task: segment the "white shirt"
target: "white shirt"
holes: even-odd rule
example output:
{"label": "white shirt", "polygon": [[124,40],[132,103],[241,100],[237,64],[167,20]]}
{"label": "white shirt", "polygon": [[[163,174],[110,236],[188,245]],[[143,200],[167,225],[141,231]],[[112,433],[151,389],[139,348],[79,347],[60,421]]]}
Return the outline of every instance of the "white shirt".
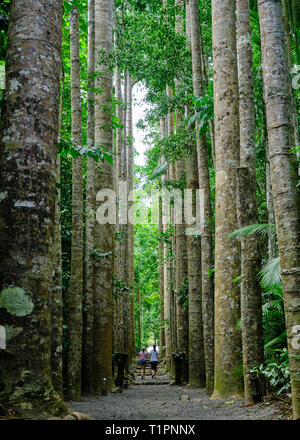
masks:
{"label": "white shirt", "polygon": [[155,351],[153,350],[150,351],[151,359],[150,357],[150,362],[157,362],[158,360],[158,352],[156,349]]}

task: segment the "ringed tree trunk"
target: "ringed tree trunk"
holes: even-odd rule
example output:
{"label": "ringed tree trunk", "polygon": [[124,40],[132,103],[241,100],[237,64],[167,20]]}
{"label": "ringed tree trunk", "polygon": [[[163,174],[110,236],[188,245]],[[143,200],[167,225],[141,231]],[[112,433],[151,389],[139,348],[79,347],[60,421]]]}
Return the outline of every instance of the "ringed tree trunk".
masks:
{"label": "ringed tree trunk", "polygon": [[[202,284],[202,302],[203,332],[205,359],[206,383],[206,388],[208,393],[212,395],[214,382],[214,289],[213,278],[209,274],[213,267],[213,256],[212,229],[211,225],[212,219],[209,174],[208,153],[206,139],[206,135],[198,136],[198,123],[196,123],[199,189],[201,190],[201,195],[204,199],[203,203],[204,211],[204,221],[202,226],[201,241]],[[201,40],[201,30],[198,0],[190,0],[192,65],[193,69],[193,90],[195,96],[203,96],[204,92],[204,80],[202,72],[204,72],[204,66],[201,60],[202,49]],[[214,143],[214,136],[212,133],[212,143]],[[210,132],[213,133],[213,127]]]}
{"label": "ringed tree trunk", "polygon": [[[268,218],[268,224],[275,224],[275,219],[273,198],[271,178],[270,167],[268,140],[267,126],[266,115],[264,111],[264,132],[263,132],[265,148],[266,156],[266,198]],[[278,256],[277,238],[277,234],[274,235],[270,230],[268,233],[268,259],[269,261]],[[264,108],[266,107],[265,98],[264,84],[262,84],[262,89],[264,104]]]}
{"label": "ringed tree trunk", "polygon": [[[128,327],[129,335],[129,362],[130,362],[135,353],[134,332],[134,257],[134,226],[129,219],[128,226],[128,246],[127,250],[128,254],[128,287],[131,289],[128,291],[129,299],[129,329]],[[127,158],[128,194],[133,194],[133,189],[134,155],[133,135],[132,118],[132,80],[129,73],[127,78],[128,84],[128,97],[127,120]],[[133,210],[134,205],[133,200],[128,202],[128,209]]]}
{"label": "ringed tree trunk", "polygon": [[6,348],[0,351],[0,401],[3,406],[15,409],[20,415],[24,412],[39,413],[43,412],[58,415],[67,412],[67,408],[52,386],[51,379],[51,338],[52,248],[55,217],[56,167],[61,59],[62,0],[16,0],[11,3],[6,64],[7,88],[5,94],[1,125],[0,145],[0,321],[4,331]]}
{"label": "ringed tree trunk", "polygon": [[235,0],[222,0],[224,1],[212,0],[213,61],[214,65],[214,91],[215,125],[216,175],[216,207],[215,216],[216,222],[215,243],[215,370],[213,399],[241,396],[242,392],[242,381],[236,374],[236,369],[241,363],[241,338],[236,326],[240,316],[239,290],[235,280],[240,274],[240,249],[236,240],[227,238],[229,234],[237,228],[236,199],[237,193],[236,170],[239,163],[239,126],[238,83],[236,49]]}
{"label": "ringed tree trunk", "polygon": [[[189,386],[195,388],[205,388],[205,362],[203,333],[202,308],[202,293],[201,270],[201,237],[198,235],[190,235],[189,229],[192,225],[187,224],[186,238],[187,244],[188,282],[189,312]],[[197,147],[195,144],[191,146],[191,154],[187,156],[185,161],[186,171],[187,188],[193,192],[192,197],[192,214],[195,218],[197,205],[196,192],[199,188],[197,154]],[[190,3],[186,3],[186,26],[187,48],[191,50],[191,12]],[[187,116],[191,117],[193,113],[191,104],[189,103],[186,108]]]}
{"label": "ringed tree trunk", "polygon": [[[165,347],[166,343],[165,338],[165,333],[164,310],[164,246],[163,241],[159,240],[158,248],[159,270],[160,299],[160,350],[161,358],[165,358]],[[162,197],[159,197],[159,238],[162,238],[163,230],[164,224],[163,226],[162,207]],[[165,118],[161,116],[160,121],[160,138],[162,139],[166,137],[166,133]],[[163,185],[163,177],[162,179],[162,187]],[[162,156],[162,162],[164,159]]]}
{"label": "ringed tree trunk", "polygon": [[[183,223],[174,225],[175,233],[175,282],[176,296],[177,318],[177,324],[176,328],[177,336],[177,350],[185,353],[184,367],[181,371],[181,381],[184,382],[188,381],[189,365],[189,312],[188,299],[187,276],[188,272],[187,261],[187,247],[184,221],[181,222]],[[175,178],[177,182],[181,180],[185,173],[184,160],[180,159],[175,164]],[[179,121],[178,114],[177,116],[177,124]]]}
{"label": "ringed tree trunk", "polygon": [[[201,239],[199,235],[187,235],[187,250],[188,272],[189,317],[189,386],[195,388],[204,388],[206,383],[204,346],[203,335],[202,306],[201,262]],[[196,198],[196,192],[199,188],[196,145],[190,157],[186,157],[187,188],[193,191],[193,213],[195,216],[197,199]]]}
{"label": "ringed tree trunk", "polygon": [[[171,282],[170,262],[169,260],[170,246],[169,242],[165,241],[163,245],[164,255],[164,310],[165,332],[166,358],[166,367],[168,371],[171,371],[172,354],[171,337],[171,290],[170,286]],[[169,227],[169,226],[164,218],[168,213],[163,210],[162,215],[163,227],[163,231],[165,235]],[[169,169],[166,175],[166,179],[168,179],[169,173]]]}
{"label": "ringed tree trunk", "polygon": [[[283,18],[284,22],[285,36],[287,53],[288,67],[290,73],[293,67],[291,47],[291,39],[292,31],[290,22],[289,17],[289,9],[288,0],[283,0],[282,4],[283,8]],[[298,121],[297,106],[295,94],[292,85],[292,80],[291,82],[292,77],[290,75],[290,85],[291,89],[290,89],[292,100],[293,123],[294,129],[294,138],[295,146],[299,146],[299,132]],[[296,156],[299,161],[300,157],[300,151],[296,151]],[[299,167],[298,172],[300,176],[300,169]],[[296,24],[299,26],[299,23]]]}
{"label": "ringed tree trunk", "polygon": [[[128,196],[128,155],[127,146],[128,128],[127,130],[128,119],[127,115],[128,109],[128,99],[129,94],[128,85],[128,72],[124,69],[124,104],[123,123],[124,121],[122,152],[121,156],[122,160],[122,181],[126,182],[127,188],[125,195],[127,204]],[[123,236],[121,243],[121,261],[123,262],[122,267],[122,282],[127,288],[129,285],[129,259],[128,257],[129,241],[128,206],[126,206],[126,217],[125,222],[122,226]],[[128,353],[125,365],[126,372],[129,372],[129,359],[130,355],[129,351],[130,347],[130,298],[127,290],[122,292],[123,315],[124,335],[124,352]]]}
{"label": "ringed tree trunk", "polygon": [[[94,286],[93,282],[94,278],[93,269],[93,259],[91,255],[94,249],[95,200],[94,182],[95,166],[95,160],[87,156],[86,185],[86,209],[85,232],[85,258],[84,267],[85,271],[84,282],[83,337],[83,351],[82,374],[82,389],[87,393],[92,393],[93,361],[94,335],[93,326],[93,313],[94,315],[93,300]],[[95,0],[89,0],[88,5],[88,73],[89,77],[88,84],[87,121],[87,144],[89,148],[95,146],[94,137],[95,128],[94,111],[94,84],[93,75],[95,71]]]}
{"label": "ringed tree trunk", "polygon": [[141,300],[140,287],[141,286],[137,285],[137,312],[138,319],[137,326],[138,344],[138,350],[140,350],[142,345],[142,321],[141,304]]}
{"label": "ringed tree trunk", "polygon": [[[239,227],[250,225],[258,222],[258,211],[256,197],[255,143],[255,127],[253,81],[253,68],[249,0],[238,0],[236,4],[237,12],[237,43],[238,65],[239,95],[240,135],[240,166],[237,170],[238,190],[238,213]],[[244,387],[246,404],[253,404],[253,390],[249,371],[262,364],[264,359],[263,352],[262,303],[261,291],[257,276],[260,268],[260,257],[257,237],[249,237],[241,240],[241,307]]]}
{"label": "ringed tree trunk", "polygon": [[[184,382],[188,381],[189,367],[189,362],[188,358],[189,354],[189,319],[188,302],[188,290],[186,286],[188,270],[187,265],[187,251],[184,219],[180,224],[174,224],[175,236],[175,283],[177,315],[177,350],[185,353],[184,367],[181,371],[181,381]],[[176,16],[175,28],[177,33],[183,34],[183,27],[184,23],[183,12],[183,4],[182,0],[175,0],[176,7],[180,7]],[[185,179],[185,160],[181,158],[174,163],[175,171],[175,175],[174,177],[177,183],[183,179]],[[176,109],[176,131],[179,130],[183,120],[183,115],[180,109]],[[178,87],[181,81],[175,80],[175,86]],[[183,208],[183,197],[182,199],[181,208]],[[180,190],[183,195],[183,190],[181,187]]]}
{"label": "ringed tree trunk", "polygon": [[299,290],[300,282],[300,198],[297,186],[297,164],[294,154],[289,150],[294,146],[292,105],[287,58],[286,53],[281,1],[275,0],[258,1],[258,8],[260,21],[263,77],[264,81],[270,164],[274,205],[284,300],[285,318],[286,322],[291,380],[293,415],[294,419],[300,419],[300,364],[299,354],[300,300]]}
{"label": "ringed tree trunk", "polygon": [[[70,281],[66,297],[66,313],[68,342],[67,359],[67,375],[66,394],[68,399],[74,401],[79,399],[81,395],[81,376],[82,354],[82,294],[83,272],[83,177],[82,158],[77,158],[72,160],[72,230],[71,265]],[[78,145],[82,145],[82,122],[80,74],[79,33],[79,26],[78,22],[79,16],[78,8],[73,5],[70,17],[71,83],[71,103],[72,137],[74,142]]]}
{"label": "ringed tree trunk", "polygon": [[[101,224],[95,221],[95,248],[103,257],[94,259],[94,347],[93,384],[94,391],[99,392],[103,385],[103,379],[106,378],[107,390],[113,386],[112,369],[112,302],[113,280],[114,225],[109,223]],[[103,146],[108,154],[113,154],[113,141],[111,107],[112,93],[112,73],[109,65],[103,64],[103,60],[98,60],[98,56],[102,53],[109,55],[112,49],[112,18],[113,4],[112,0],[103,0],[95,2],[95,34],[96,72],[100,73],[95,80],[96,89],[101,89],[101,93],[95,95],[95,144]],[[96,171],[94,183],[96,195],[100,190],[113,190],[113,167],[108,161],[104,161]]]}
{"label": "ringed tree trunk", "polygon": [[[52,333],[51,342],[51,374],[54,388],[62,397],[63,393],[63,318],[62,283],[62,253],[61,230],[61,191],[59,186],[61,181],[61,175],[60,166],[61,164],[60,157],[58,154],[56,162],[56,190],[55,213],[54,239],[53,246],[53,292],[51,316]],[[62,68],[61,88],[59,110],[59,118],[58,141],[60,141],[62,124],[63,104],[64,78],[64,73]]]}
{"label": "ringed tree trunk", "polygon": [[[271,178],[270,165],[268,147],[268,141],[266,138],[266,199],[267,203],[268,221],[269,224],[275,224],[275,219],[273,199],[272,188]],[[270,232],[268,234],[268,257],[269,261],[277,256],[277,249],[276,236]]]}
{"label": "ringed tree trunk", "polygon": [[[123,302],[122,295],[118,295],[115,299],[116,305],[116,326],[115,330],[116,336],[116,352],[124,352],[124,338],[123,315]],[[119,238],[116,242],[115,247],[116,262],[115,276],[118,283],[122,278],[122,267],[123,263],[121,259],[121,252],[124,240],[122,234],[124,225],[120,224],[118,214],[117,219],[117,230],[119,234]],[[122,179],[122,127],[116,127],[116,161],[117,167],[116,171],[117,175],[117,192],[119,189],[119,183]],[[118,102],[122,103],[121,79],[120,68],[116,67],[115,79],[116,97]],[[116,115],[119,120],[121,125],[123,124],[123,110],[122,105],[117,105]]]}
{"label": "ringed tree trunk", "polygon": [[[171,297],[170,313],[171,341],[171,347],[172,353],[176,351],[178,347],[177,330],[177,318],[178,314],[177,305],[177,300],[175,292],[176,281],[175,278],[175,257],[176,241],[174,219],[174,208],[172,205],[170,208],[170,221],[169,228],[171,228],[169,259],[170,281],[170,289],[169,289]],[[169,181],[175,181],[175,166],[172,161],[169,165]],[[175,375],[175,365],[174,360],[172,355],[171,362],[171,374]],[[172,126],[172,121],[174,123],[174,119],[172,120],[170,118],[170,129]],[[172,113],[169,117],[174,116]],[[174,125],[173,126],[173,133],[174,131]],[[172,133],[171,129],[169,133]]]}
{"label": "ringed tree trunk", "polygon": [[[174,215],[174,211],[173,206],[170,206],[170,220],[167,229],[170,229],[170,239],[168,245],[168,259],[169,281],[169,285],[168,289],[170,300],[169,298],[170,304],[169,314],[170,322],[169,321],[170,329],[170,354],[171,358],[170,363],[171,371],[171,375],[175,375],[175,366],[172,354],[174,352],[177,350],[177,312],[175,290],[175,277],[174,256],[176,243],[175,238]],[[170,111],[168,113],[168,136],[174,135],[174,113]],[[170,162],[168,169],[168,181],[175,181],[175,170],[174,163]],[[167,87],[167,94],[170,98],[172,95],[172,91],[171,87]]]}
{"label": "ringed tree trunk", "polygon": [[[172,252],[173,248],[172,243],[172,236],[164,244],[164,309],[165,331],[166,355],[166,362],[167,370],[172,373],[174,370],[174,364],[171,352],[175,350],[174,343],[174,327],[175,321],[174,304],[174,300],[172,268],[173,265],[172,260]],[[167,218],[171,218],[170,211],[171,211],[169,205],[166,212],[164,205],[162,214],[163,222],[163,230],[165,234],[170,229],[172,225],[170,221],[167,221]],[[168,136],[172,136],[174,129],[174,113],[169,111],[167,118],[166,130]],[[172,177],[171,169],[173,164],[169,164],[167,169],[166,180],[170,180]],[[172,93],[171,87],[167,86],[166,93],[168,97],[171,97]]]}

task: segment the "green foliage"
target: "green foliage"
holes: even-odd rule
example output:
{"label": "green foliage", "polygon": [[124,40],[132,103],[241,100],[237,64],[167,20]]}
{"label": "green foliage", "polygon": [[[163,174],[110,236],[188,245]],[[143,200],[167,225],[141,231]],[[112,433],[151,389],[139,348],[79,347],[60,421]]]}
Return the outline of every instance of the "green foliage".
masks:
{"label": "green foliage", "polygon": [[112,255],[112,253],[111,251],[106,253],[102,253],[99,249],[95,248],[90,254],[91,257],[95,259],[99,259],[98,258],[102,259],[107,258]]}
{"label": "green foliage", "polygon": [[284,349],[276,349],[272,350],[275,358],[272,362],[268,362],[264,365],[262,364],[254,369],[259,375],[265,378],[269,387],[271,391],[276,393],[278,395],[285,393],[287,393],[290,398],[291,396],[290,370],[289,365],[289,357],[287,349],[283,348]]}
{"label": "green foliage", "polygon": [[170,227],[166,229],[165,232],[161,232],[159,236],[159,241],[160,241],[165,244],[171,245],[172,244],[172,240],[174,236],[174,228],[172,227]]}
{"label": "green foliage", "polygon": [[198,134],[203,135],[207,130],[208,124],[210,119],[213,119],[214,115],[214,108],[213,97],[209,95],[205,95],[201,97],[197,97],[193,99],[196,109],[196,113],[189,119],[187,124],[188,128],[192,125],[198,120]]}
{"label": "green foliage", "polygon": [[228,235],[228,238],[235,238],[239,239],[250,236],[254,235],[255,236],[266,236],[270,233],[276,236],[276,226],[273,224],[253,224],[241,228],[234,231],[232,233]]}
{"label": "green foliage", "polygon": [[[142,317],[142,330],[141,339],[144,344],[152,343],[159,339],[160,326],[165,324],[160,322],[160,316],[159,312],[160,304],[159,285],[158,262],[158,230],[157,225],[151,225],[137,224],[134,231],[135,235],[134,249],[135,255],[135,320],[136,326],[135,330],[136,336],[136,340],[138,343],[137,326],[138,319]],[[137,301],[137,293],[139,289],[140,295],[140,305]]]}
{"label": "green foliage", "polygon": [[121,241],[125,236],[125,232],[115,231],[115,241],[120,243]]}
{"label": "green foliage", "polygon": [[260,282],[262,286],[266,288],[281,285],[280,261],[279,257],[276,257],[271,260],[265,264],[259,273],[259,276],[261,280]]}
{"label": "green foliage", "polygon": [[104,147],[99,146],[87,147],[80,145],[75,144],[72,140],[68,140],[61,138],[58,147],[58,152],[61,156],[65,158],[69,156],[74,158],[83,157],[89,157],[97,161],[101,160],[102,161],[107,160],[113,166],[113,158],[111,154],[105,151]]}
{"label": "green foliage", "polygon": [[166,173],[167,167],[167,163],[165,162],[163,163],[158,165],[155,169],[150,177],[151,180],[153,180],[158,177]]}
{"label": "green foliage", "polygon": [[188,307],[189,302],[188,301],[188,276],[185,276],[182,283],[181,288],[176,290],[176,295],[178,296],[180,304],[182,305],[184,310],[186,310]]}
{"label": "green foliage", "polygon": [[114,287],[113,296],[115,300],[118,298],[127,294],[130,294],[131,290],[132,289],[128,286],[126,284],[123,279],[119,280],[114,281],[113,285]]}
{"label": "green foliage", "polygon": [[7,36],[8,28],[9,10],[10,4],[10,0],[3,0],[0,6],[0,60],[5,60],[6,54]]}
{"label": "green foliage", "polygon": [[[265,263],[258,274],[262,288],[263,302],[262,310],[264,337],[264,343],[265,357],[268,358],[272,356],[273,347],[282,349],[287,346],[284,313],[284,308],[279,256]],[[246,238],[250,236],[256,236],[258,239],[266,236],[270,233],[276,237],[276,226],[273,224],[253,224],[239,229],[232,232],[228,237],[239,239]],[[237,324],[237,328],[241,331],[241,319]]]}
{"label": "green foliage", "polygon": [[276,348],[280,348],[282,349],[287,346],[285,323],[282,287],[274,285],[267,289],[263,289],[262,294],[263,303],[262,310],[264,337],[264,342],[265,358],[269,359],[272,358],[272,349]]}

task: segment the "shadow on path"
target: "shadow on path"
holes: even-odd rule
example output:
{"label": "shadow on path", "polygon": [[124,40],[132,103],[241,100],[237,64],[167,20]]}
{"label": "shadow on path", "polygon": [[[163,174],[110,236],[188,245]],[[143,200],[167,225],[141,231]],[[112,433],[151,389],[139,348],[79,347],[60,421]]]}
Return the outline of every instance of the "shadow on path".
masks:
{"label": "shadow on path", "polygon": [[75,410],[89,415],[95,419],[102,420],[268,420],[285,419],[280,414],[280,410],[275,404],[261,403],[251,407],[241,407],[244,403],[244,399],[232,399],[211,401],[204,390],[194,389],[174,385],[170,385],[168,376],[163,375],[153,379],[149,375],[143,380],[137,374],[135,382],[121,393],[104,396],[83,398],[81,402],[70,403],[70,406]]}

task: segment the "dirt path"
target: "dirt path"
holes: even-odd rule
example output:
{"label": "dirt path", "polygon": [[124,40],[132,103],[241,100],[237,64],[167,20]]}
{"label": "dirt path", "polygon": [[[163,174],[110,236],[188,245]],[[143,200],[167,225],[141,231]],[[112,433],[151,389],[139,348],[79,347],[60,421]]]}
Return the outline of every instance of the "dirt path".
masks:
{"label": "dirt path", "polygon": [[244,403],[244,399],[232,399],[213,401],[209,400],[205,390],[193,389],[168,384],[169,380],[167,376],[158,376],[155,380],[148,376],[143,381],[137,375],[135,383],[121,393],[104,396],[83,398],[82,402],[71,403],[70,406],[75,410],[89,415],[95,419],[102,420],[242,420],[274,420],[287,418],[280,414],[280,409],[273,404],[265,403],[261,403],[252,407],[241,407]]}

